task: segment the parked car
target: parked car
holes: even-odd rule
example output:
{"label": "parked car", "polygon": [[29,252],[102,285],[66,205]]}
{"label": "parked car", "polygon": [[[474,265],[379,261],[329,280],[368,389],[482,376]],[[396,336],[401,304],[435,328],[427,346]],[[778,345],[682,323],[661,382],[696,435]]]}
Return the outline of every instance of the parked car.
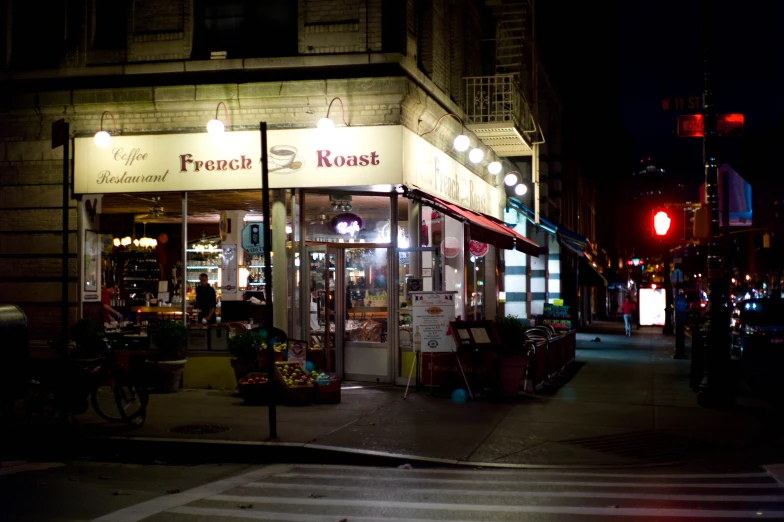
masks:
{"label": "parked car", "polygon": [[733,312],[731,318],[732,348],[733,359],[740,361],[744,376],[768,376],[779,379],[784,368],[784,300],[780,299],[762,298],[740,301]]}

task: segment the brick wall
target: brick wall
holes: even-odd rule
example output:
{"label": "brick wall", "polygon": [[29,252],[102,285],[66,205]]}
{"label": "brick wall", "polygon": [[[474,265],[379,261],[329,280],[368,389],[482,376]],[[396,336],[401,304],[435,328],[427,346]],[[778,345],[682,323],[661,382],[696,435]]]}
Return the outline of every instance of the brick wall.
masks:
{"label": "brick wall", "polygon": [[374,51],[380,51],[382,47],[382,0],[298,0],[299,26],[299,53],[306,54],[351,53]]}

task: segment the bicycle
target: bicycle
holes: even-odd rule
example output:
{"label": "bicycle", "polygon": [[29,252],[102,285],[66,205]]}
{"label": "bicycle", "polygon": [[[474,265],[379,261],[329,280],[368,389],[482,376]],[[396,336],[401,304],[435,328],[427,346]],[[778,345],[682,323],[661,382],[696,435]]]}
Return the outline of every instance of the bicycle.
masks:
{"label": "bicycle", "polygon": [[103,356],[95,359],[85,360],[63,359],[56,360],[61,366],[49,368],[38,380],[31,380],[29,389],[25,398],[25,409],[30,413],[37,413],[46,420],[64,420],[67,414],[79,415],[88,410],[88,399],[97,415],[108,422],[123,422],[132,426],[139,427],[145,423],[149,394],[140,371],[133,368],[129,361],[127,367],[119,362],[110,344],[107,343]]}

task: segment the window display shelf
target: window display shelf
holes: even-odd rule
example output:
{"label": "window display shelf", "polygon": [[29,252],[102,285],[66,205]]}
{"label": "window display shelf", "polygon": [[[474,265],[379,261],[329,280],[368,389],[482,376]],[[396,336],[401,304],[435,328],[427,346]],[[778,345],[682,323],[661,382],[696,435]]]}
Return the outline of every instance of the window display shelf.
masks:
{"label": "window display shelf", "polygon": [[193,270],[204,269],[219,269],[220,267],[216,265],[190,265],[186,267],[186,268],[190,270],[193,269]]}
{"label": "window display shelf", "polygon": [[[198,283],[201,281],[198,279],[187,279],[187,282],[190,283]],[[216,283],[219,281],[216,279],[208,279],[208,282],[211,283]]]}
{"label": "window display shelf", "polygon": [[186,252],[207,253],[222,253],[224,249],[186,249]]}

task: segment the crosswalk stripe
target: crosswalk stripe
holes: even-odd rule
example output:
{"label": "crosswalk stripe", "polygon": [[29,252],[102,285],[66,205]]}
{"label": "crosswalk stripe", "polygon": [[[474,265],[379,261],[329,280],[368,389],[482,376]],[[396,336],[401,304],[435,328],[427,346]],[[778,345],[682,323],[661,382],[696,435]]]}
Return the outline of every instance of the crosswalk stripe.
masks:
{"label": "crosswalk stripe", "polygon": [[[440,510],[452,512],[459,511],[472,511],[502,513],[538,513],[606,516],[702,518],[753,518],[757,519],[784,518],[784,511],[730,510],[716,510],[626,507],[548,506],[536,505],[514,506],[420,502],[341,499],[327,499],[264,497],[222,494],[209,497],[205,500],[260,504],[309,506],[358,507],[397,509]],[[244,509],[239,516],[247,516],[249,511]]]}
{"label": "crosswalk stripe", "polygon": [[[365,467],[361,469],[389,472],[398,472],[402,474],[424,474],[473,475],[480,473],[484,476],[491,475],[510,476],[565,476],[588,477],[672,479],[704,479],[759,478],[771,478],[771,474],[764,472],[726,473],[659,474],[637,473],[580,472],[555,471],[548,469],[514,470],[491,470],[482,468],[472,469],[444,469],[416,468],[401,470],[377,467]],[[315,465],[299,464],[294,467],[294,472],[298,469],[314,469],[347,470],[356,471],[356,466],[326,465]]]}
{"label": "crosswalk stripe", "polygon": [[[587,482],[571,481],[533,481],[519,480],[515,481],[493,480],[481,480],[482,484],[525,486],[558,486],[581,487],[612,487],[635,488],[703,488],[726,489],[782,489],[782,485],[776,482],[754,483],[663,483],[647,482],[611,482],[591,481]],[[305,478],[338,480],[343,479],[390,481],[399,482],[453,484],[477,484],[476,479],[451,479],[397,476],[351,475],[347,475],[323,473],[305,473],[289,472],[276,475],[277,478]]]}
{"label": "crosswalk stripe", "polygon": [[[674,501],[696,501],[731,502],[784,502],[784,495],[694,495],[660,494],[578,491],[516,491],[476,490],[423,488],[397,490],[401,492],[412,492],[422,494],[468,495],[477,495],[511,497],[550,497],[583,498],[628,499]],[[241,486],[246,488],[299,490],[350,491],[388,491],[388,488],[360,486],[348,486],[317,484],[301,484],[262,482],[255,482]]]}

